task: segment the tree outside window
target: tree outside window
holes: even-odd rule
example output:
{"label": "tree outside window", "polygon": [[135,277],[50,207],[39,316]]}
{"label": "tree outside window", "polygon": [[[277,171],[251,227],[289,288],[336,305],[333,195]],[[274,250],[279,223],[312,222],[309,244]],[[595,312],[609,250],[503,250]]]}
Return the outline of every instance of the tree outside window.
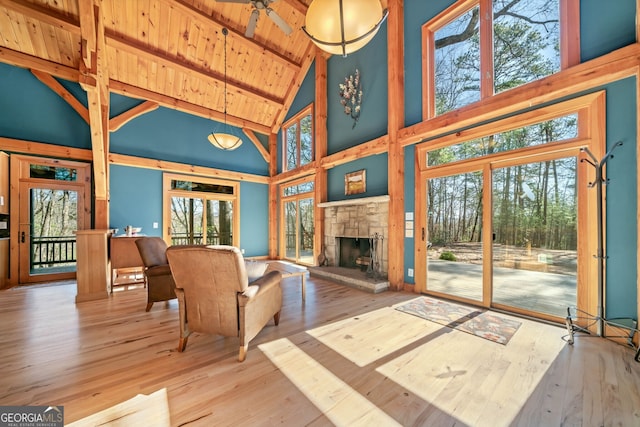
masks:
{"label": "tree outside window", "polygon": [[310,163],[313,159],[313,106],[309,106],[283,125],[283,150],[284,156],[283,167],[284,171],[295,169]]}
{"label": "tree outside window", "polygon": [[[493,95],[543,78],[559,71],[561,67],[560,24],[566,24],[569,20],[562,20],[560,14],[560,0],[469,0],[459,2],[457,7],[449,10],[425,25],[423,30],[427,65],[425,72],[425,119],[451,111]],[[561,31],[569,31],[568,27]]]}

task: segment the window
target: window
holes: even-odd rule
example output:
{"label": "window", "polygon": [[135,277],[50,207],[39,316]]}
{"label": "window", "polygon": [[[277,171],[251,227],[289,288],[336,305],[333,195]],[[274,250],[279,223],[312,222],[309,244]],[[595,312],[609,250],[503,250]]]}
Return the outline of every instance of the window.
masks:
{"label": "window", "polygon": [[314,261],[314,241],[315,235],[314,206],[314,181],[306,178],[296,181],[281,185],[281,251],[285,259],[304,264],[313,265]]}
{"label": "window", "polygon": [[[588,150],[598,159],[604,154],[606,142],[601,130],[605,121],[604,92],[597,92],[489,122],[484,121],[454,133],[447,134],[417,145],[416,152],[420,177],[416,181],[414,229],[419,230],[416,239],[415,265],[416,291],[446,296],[474,304],[493,307],[553,321],[562,321],[571,305],[586,312],[595,312],[597,283],[594,278],[592,257],[597,237],[585,231],[595,226],[595,215],[587,214],[596,210],[598,194],[589,187],[594,174],[582,150]],[[536,283],[550,284],[549,291],[541,292],[528,287],[517,277],[524,272],[540,276]],[[441,255],[446,253],[450,260],[455,256],[456,263],[447,262]]]}
{"label": "window", "polygon": [[562,141],[568,141],[578,136],[578,119],[577,114],[569,115],[503,132],[485,136],[471,140],[429,151],[427,161],[429,166],[435,166],[468,159],[475,159],[492,154]]}
{"label": "window", "polygon": [[[462,0],[443,12],[423,27],[424,92],[423,114],[426,119],[451,111],[493,95],[540,79],[559,71],[561,67],[561,57],[574,58],[577,46],[561,46],[561,32],[575,31],[579,17],[576,0]],[[564,64],[570,65],[570,61],[565,59]]]}
{"label": "window", "polygon": [[283,125],[283,171],[295,169],[310,163],[313,159],[313,107],[310,105]]}
{"label": "window", "polygon": [[165,197],[163,217],[167,227],[164,234],[165,240],[170,239],[172,245],[181,244],[218,244],[239,246],[239,214],[238,210],[239,190],[239,184],[234,182],[199,177],[197,178],[165,174],[164,179]]}
{"label": "window", "polygon": [[30,172],[30,178],[64,181],[77,181],[77,169],[73,168],[69,168],[46,165],[31,164],[29,168]]}

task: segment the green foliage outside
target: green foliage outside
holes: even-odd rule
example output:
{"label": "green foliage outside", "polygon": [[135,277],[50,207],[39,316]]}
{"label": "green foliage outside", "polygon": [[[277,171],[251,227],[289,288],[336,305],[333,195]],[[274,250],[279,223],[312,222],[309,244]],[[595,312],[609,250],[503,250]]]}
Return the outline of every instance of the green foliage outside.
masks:
{"label": "green foliage outside", "polygon": [[439,259],[449,261],[457,261],[457,259],[455,255],[451,252],[447,251],[443,252],[442,252],[439,258]]}

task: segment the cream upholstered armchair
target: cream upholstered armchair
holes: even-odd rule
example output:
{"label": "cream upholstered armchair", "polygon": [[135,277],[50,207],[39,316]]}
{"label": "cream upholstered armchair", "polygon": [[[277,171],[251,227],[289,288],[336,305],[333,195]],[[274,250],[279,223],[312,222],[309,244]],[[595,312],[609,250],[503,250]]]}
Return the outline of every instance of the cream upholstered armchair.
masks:
{"label": "cream upholstered armchair", "polygon": [[167,251],[167,256],[176,285],[176,293],[179,304],[180,330],[179,351],[184,351],[190,332],[210,333],[230,337],[236,336],[240,338],[238,359],[241,363],[245,359],[249,341],[255,337],[271,319],[278,326],[282,304],[281,273],[272,271],[250,283],[248,277],[244,259],[239,249],[231,246],[194,246],[170,246]]}
{"label": "cream upholstered armchair", "polygon": [[135,240],[141,258],[145,267],[144,272],[147,288],[147,302],[146,311],[150,310],[154,302],[167,301],[176,298],[175,289],[175,285],[167,259],[166,254],[167,244],[161,237],[142,237]]}

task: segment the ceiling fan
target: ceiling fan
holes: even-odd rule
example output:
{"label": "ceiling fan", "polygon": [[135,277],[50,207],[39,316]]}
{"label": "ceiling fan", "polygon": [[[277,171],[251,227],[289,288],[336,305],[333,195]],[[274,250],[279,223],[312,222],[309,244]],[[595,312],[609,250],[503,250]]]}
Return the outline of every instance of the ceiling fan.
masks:
{"label": "ceiling fan", "polygon": [[287,35],[291,34],[292,29],[285,20],[280,17],[273,9],[268,6],[276,0],[216,0],[219,2],[251,4],[253,7],[245,32],[245,37],[250,38],[254,36],[255,31],[261,10],[264,10],[267,16]]}

